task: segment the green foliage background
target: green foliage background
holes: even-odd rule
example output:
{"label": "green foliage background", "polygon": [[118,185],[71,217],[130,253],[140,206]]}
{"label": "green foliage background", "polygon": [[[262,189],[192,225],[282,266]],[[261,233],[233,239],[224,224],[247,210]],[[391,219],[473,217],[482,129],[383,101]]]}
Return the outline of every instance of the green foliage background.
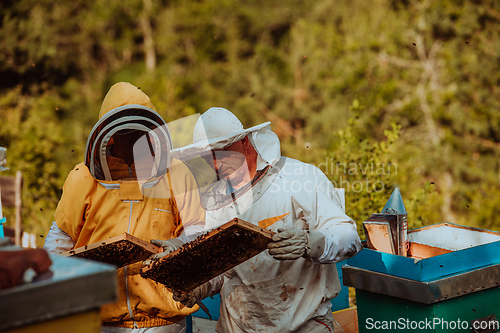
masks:
{"label": "green foliage background", "polygon": [[[447,221],[499,231],[500,131],[500,2],[492,0],[392,0],[244,1],[240,0],[182,1],[175,0],[83,1],[18,0],[0,2],[0,145],[8,148],[8,173],[23,172],[23,226],[26,231],[44,236],[48,231],[65,177],[74,165],[82,161],[87,136],[97,119],[101,101],[111,85],[119,81],[130,81],[148,94],[159,111],[168,121],[203,112],[213,105],[231,109],[247,127],[270,120],[282,143],[282,154],[320,166],[335,184],[346,189],[346,210],[359,224],[373,212],[379,212],[396,186],[400,187],[408,213],[410,228]],[[13,212],[7,209],[5,214],[10,222],[14,221]]]}

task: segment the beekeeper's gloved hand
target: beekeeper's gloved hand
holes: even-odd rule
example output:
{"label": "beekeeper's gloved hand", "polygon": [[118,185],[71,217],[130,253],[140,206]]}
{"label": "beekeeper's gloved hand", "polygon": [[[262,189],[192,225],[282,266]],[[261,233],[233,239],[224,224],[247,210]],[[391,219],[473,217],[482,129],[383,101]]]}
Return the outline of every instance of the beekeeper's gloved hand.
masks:
{"label": "beekeeper's gloved hand", "polygon": [[188,293],[185,293],[175,290],[172,291],[173,295],[173,299],[178,302],[189,308],[192,308],[196,303],[198,299],[198,297],[196,294],[196,289]]}
{"label": "beekeeper's gloved hand", "polygon": [[150,264],[152,262],[158,260],[181,247],[184,244],[182,240],[175,238],[174,239],[166,240],[166,241],[155,239],[153,239],[149,242],[152,243],[152,244],[163,248],[163,252],[154,254],[152,255],[147,259],[142,262],[142,266],[146,266]]}
{"label": "beekeeper's gloved hand", "polygon": [[323,254],[325,243],[325,237],[323,233],[319,231],[310,231],[298,229],[291,229],[287,230],[278,230],[278,233],[274,234],[272,238],[272,242],[268,243],[269,254],[278,260],[294,260],[302,257],[309,258],[318,258]]}

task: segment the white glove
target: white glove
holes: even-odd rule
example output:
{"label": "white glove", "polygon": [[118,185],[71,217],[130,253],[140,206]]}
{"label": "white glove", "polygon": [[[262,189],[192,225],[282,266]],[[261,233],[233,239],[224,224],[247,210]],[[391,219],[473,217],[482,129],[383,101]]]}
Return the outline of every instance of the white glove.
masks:
{"label": "white glove", "polygon": [[302,257],[309,258],[319,258],[323,253],[325,245],[325,235],[319,231],[309,231],[298,229],[290,229],[288,230],[278,230],[278,233],[274,234],[272,238],[272,242],[268,243],[269,254],[278,260],[294,260]]}
{"label": "white glove", "polygon": [[163,248],[163,252],[154,254],[152,255],[147,259],[142,262],[142,266],[146,266],[150,264],[151,262],[156,261],[174,251],[181,247],[184,243],[183,241],[177,238],[173,238],[175,239],[166,240],[166,241],[155,239],[153,239],[149,242],[152,243],[152,244]]}

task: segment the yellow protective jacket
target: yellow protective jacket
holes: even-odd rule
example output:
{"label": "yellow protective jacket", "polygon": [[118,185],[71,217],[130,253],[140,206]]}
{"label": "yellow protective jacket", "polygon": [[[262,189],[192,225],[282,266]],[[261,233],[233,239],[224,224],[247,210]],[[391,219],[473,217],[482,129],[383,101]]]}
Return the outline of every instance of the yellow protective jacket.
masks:
{"label": "yellow protective jacket", "polygon": [[[132,235],[144,240],[159,239],[165,240],[178,237],[184,231],[192,227],[204,224],[204,213],[199,207],[199,197],[195,181],[186,166],[181,162],[174,160],[169,169],[175,169],[175,177],[167,173],[155,179],[153,187],[141,192],[137,181],[117,181],[97,179],[92,174],[93,167],[88,168],[89,158],[87,153],[86,162],[78,165],[71,171],[65,182],[62,196],[55,213],[55,219],[59,228],[70,236],[75,242],[75,248],[107,239],[127,232]],[[119,302],[101,306],[101,318],[104,325],[109,325],[133,328],[151,327],[172,324],[197,310],[198,306],[190,309],[174,301],[170,292],[162,285],[147,279],[142,278],[139,274],[141,262],[117,269],[119,289]],[[100,119],[109,111],[131,104],[141,105],[154,109],[148,97],[137,88],[129,84],[121,83],[112,87],[105,99],[101,110]],[[162,195],[148,195],[155,191]]]}

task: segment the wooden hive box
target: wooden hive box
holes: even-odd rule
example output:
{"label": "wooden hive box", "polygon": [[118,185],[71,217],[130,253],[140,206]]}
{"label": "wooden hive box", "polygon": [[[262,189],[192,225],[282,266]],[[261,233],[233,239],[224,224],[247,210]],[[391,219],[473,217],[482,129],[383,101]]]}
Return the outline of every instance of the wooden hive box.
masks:
{"label": "wooden hive box", "polygon": [[271,240],[274,232],[236,218],[231,221],[201,236],[159,260],[141,269],[141,276],[148,278],[163,284],[168,288],[184,292],[188,292],[226,271],[234,267],[267,249],[267,245]]}
{"label": "wooden hive box", "polygon": [[84,246],[62,253],[63,256],[70,256],[93,260],[114,265],[119,268],[146,259],[153,254],[163,252],[163,249],[150,243],[131,235],[125,232],[124,234]]}

